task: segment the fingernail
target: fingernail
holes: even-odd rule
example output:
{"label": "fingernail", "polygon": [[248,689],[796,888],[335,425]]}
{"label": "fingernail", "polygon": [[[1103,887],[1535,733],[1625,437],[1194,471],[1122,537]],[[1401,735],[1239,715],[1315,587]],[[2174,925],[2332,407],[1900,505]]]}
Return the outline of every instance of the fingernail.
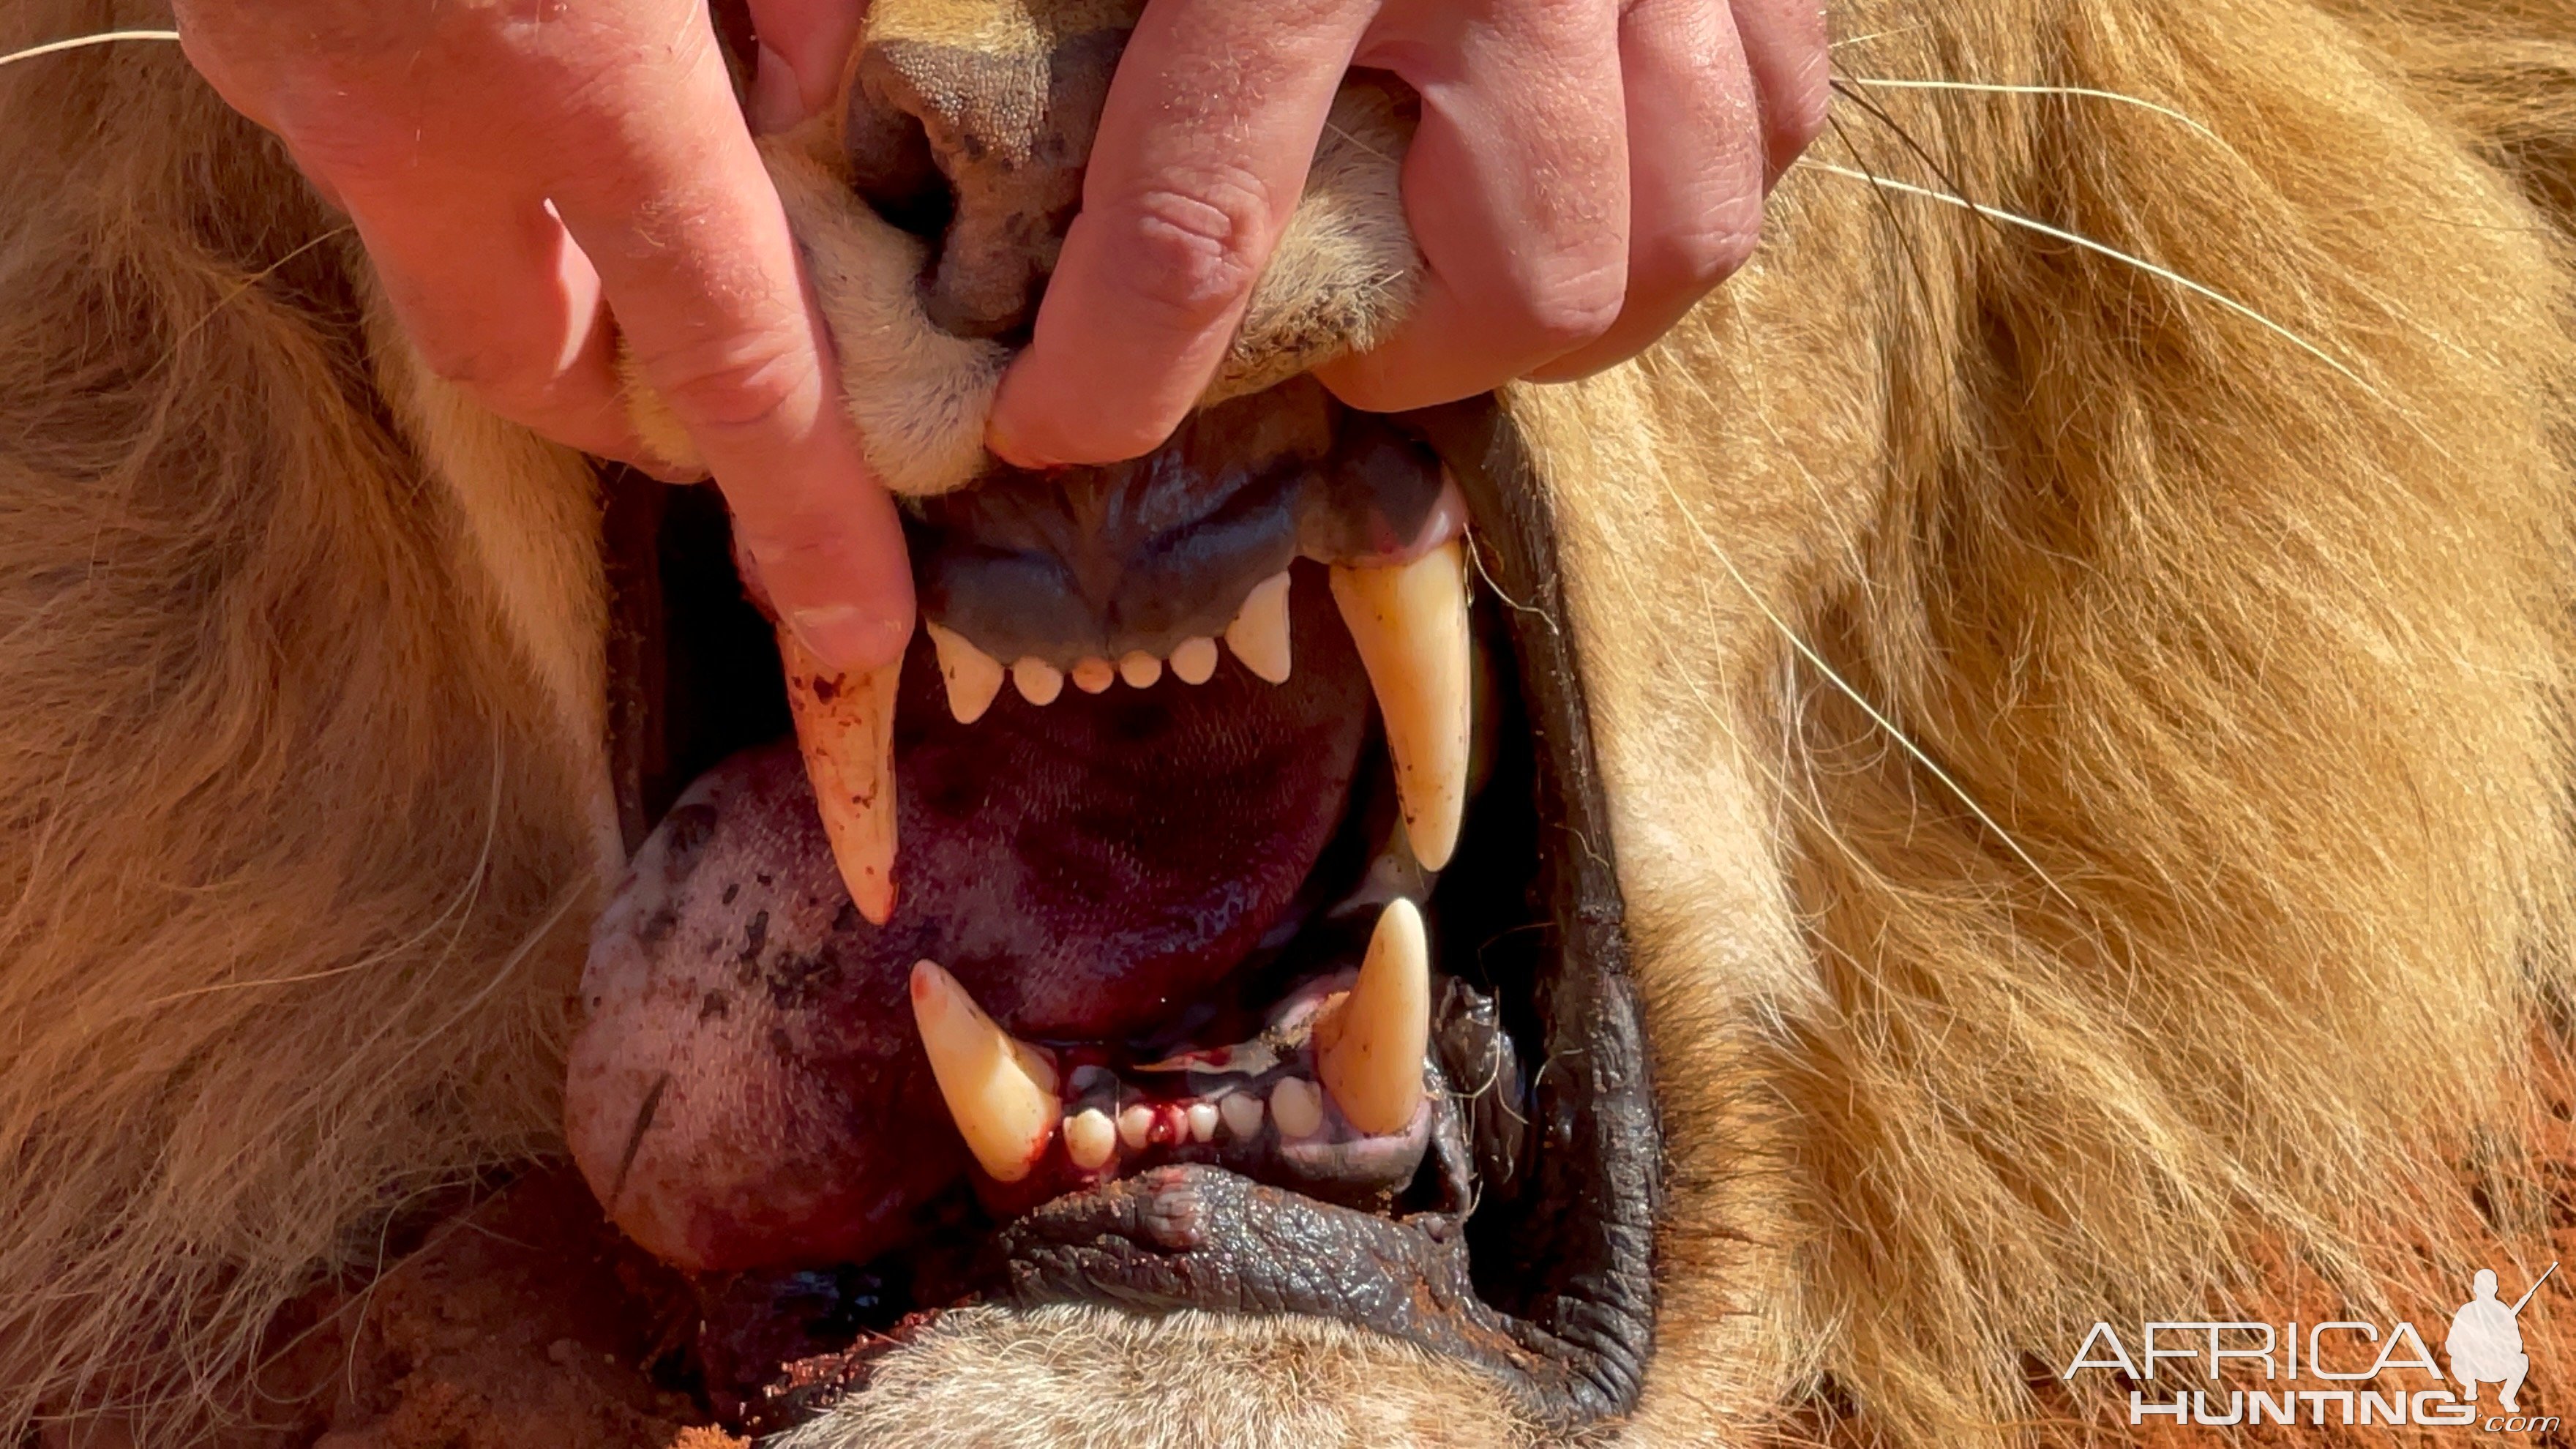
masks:
{"label": "fingernail", "polygon": [[770,134],[791,129],[805,119],[805,107],[797,78],[783,57],[764,43],[757,47],[755,68],[749,92],[750,118],[757,133]]}
{"label": "fingernail", "polygon": [[1016,437],[1004,429],[997,419],[988,423],[986,446],[990,452],[1012,466],[1027,471],[1040,471],[1063,466],[1060,462],[1029,449]]}
{"label": "fingernail", "polygon": [[805,647],[829,664],[847,671],[870,670],[901,657],[911,632],[908,621],[841,603],[800,609],[791,613],[788,623]]}

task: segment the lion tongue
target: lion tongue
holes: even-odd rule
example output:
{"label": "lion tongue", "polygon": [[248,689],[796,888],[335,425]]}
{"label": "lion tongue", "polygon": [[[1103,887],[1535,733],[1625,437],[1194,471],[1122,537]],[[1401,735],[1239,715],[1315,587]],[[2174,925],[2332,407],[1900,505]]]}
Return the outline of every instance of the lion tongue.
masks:
{"label": "lion tongue", "polygon": [[895,714],[900,887],[885,925],[866,924],[844,889],[796,753],[783,743],[735,757],[695,783],[652,836],[595,933],[583,991],[588,1012],[568,1073],[567,1125],[576,1156],[617,1222],[650,1249],[692,1268],[865,1259],[894,1245],[967,1164],[914,1026],[909,983],[915,961],[938,960],[1007,1031],[1030,1040],[1111,1040],[1152,1029],[1201,999],[1283,919],[1337,824],[1368,727],[1369,682],[1323,588],[1301,589],[1296,676],[1276,687],[1229,663],[1210,682],[1065,698],[1043,709],[1008,695],[972,726],[952,719],[929,648],[916,648],[901,677]]}

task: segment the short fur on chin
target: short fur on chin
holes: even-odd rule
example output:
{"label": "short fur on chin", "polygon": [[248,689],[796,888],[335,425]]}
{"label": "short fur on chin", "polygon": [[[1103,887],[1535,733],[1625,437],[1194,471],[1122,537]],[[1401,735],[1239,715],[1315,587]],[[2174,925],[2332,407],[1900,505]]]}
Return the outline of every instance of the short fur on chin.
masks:
{"label": "short fur on chin", "polygon": [[[2571,282],[2564,244],[2515,184],[2565,205],[2576,156],[2576,17],[2543,2],[1852,0],[1834,16],[1845,76],[2079,87],[2141,98],[2191,119],[2090,96],[1863,90],[1914,143],[1855,106],[1777,193],[1763,253],[1655,353],[1587,384],[1510,393],[1555,504],[1672,1152],[1657,1342],[1634,1442],[1744,1441],[1774,1431],[1818,1382],[1888,1442],[1930,1445],[2046,1439],[2020,1355],[2062,1364],[2085,1325],[2262,1305],[2321,1281],[2333,1303],[2413,1305],[2532,1250],[2546,1217],[2467,1209],[2459,1160],[2510,1183],[2528,1148],[2526,1066],[2566,991]],[[596,505],[577,469],[462,412],[368,324],[362,264],[274,153],[162,51],[117,48],[0,71],[0,977],[0,1421],[117,1394],[199,1428],[272,1307],[320,1266],[363,1267],[407,1192],[552,1149],[566,1007],[599,877]],[[956,1317],[882,1363],[873,1389],[799,1437],[803,1446],[970,1443],[996,1412],[1070,1438],[1206,1425],[1238,1442],[1511,1442],[1490,1384],[1338,1327],[1053,1311]],[[1846,173],[1950,191],[2156,261],[2304,340],[2101,254]],[[32,0],[0,18],[0,46],[153,20],[144,6]],[[1357,285],[1300,248],[1272,276]]]}

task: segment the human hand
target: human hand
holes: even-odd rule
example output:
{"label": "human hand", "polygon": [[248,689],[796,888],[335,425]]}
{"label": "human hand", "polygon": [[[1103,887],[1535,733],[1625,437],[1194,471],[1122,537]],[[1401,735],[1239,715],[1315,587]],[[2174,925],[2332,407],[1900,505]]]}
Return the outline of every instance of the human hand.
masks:
{"label": "human hand", "polygon": [[1082,210],[1068,233],[1026,349],[1006,373],[990,424],[989,446],[1021,466],[1112,461],[1155,447],[1200,396],[1223,356],[1254,283],[1297,201],[1331,99],[1350,66],[1393,71],[1422,96],[1422,120],[1402,171],[1406,213],[1427,268],[1414,312],[1385,345],[1318,370],[1322,380],[1351,405],[1389,411],[1464,397],[1515,378],[1575,378],[1638,353],[1751,253],[1769,185],[1822,127],[1828,88],[1827,28],[1817,0],[1150,0],[1116,72],[1086,177]]}
{"label": "human hand", "polygon": [[[827,334],[804,286],[785,218],[734,97],[703,0],[574,0],[541,8],[478,0],[178,0],[178,28],[190,59],[232,105],[280,136],[309,178],[352,217],[392,304],[432,369],[499,413],[560,441],[607,457],[641,458],[619,394],[614,357],[620,332],[725,491],[743,545],[781,618],[827,664],[858,671],[898,658],[912,630],[912,581],[893,504],[866,468],[837,394]],[[828,96],[860,10],[851,0],[752,0],[757,23],[780,64],[756,88],[755,110],[784,125]]]}

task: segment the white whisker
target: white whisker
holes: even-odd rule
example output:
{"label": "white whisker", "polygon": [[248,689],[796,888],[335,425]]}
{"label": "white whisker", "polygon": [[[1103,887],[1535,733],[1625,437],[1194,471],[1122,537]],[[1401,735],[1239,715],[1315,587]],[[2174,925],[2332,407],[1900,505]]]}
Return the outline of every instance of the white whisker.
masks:
{"label": "white whisker", "polygon": [[2178,286],[2253,321],[2316,358],[2358,386],[2375,400],[2386,401],[2379,391],[2346,364],[2292,330],[2236,299],[2172,270],[2090,238],[2027,217],[1980,204],[1951,193],[1867,173],[1810,158],[1801,164],[1882,188],[1962,208],[1982,217],[2020,227],[2113,259]]}
{"label": "white whisker", "polygon": [[58,40],[8,54],[0,54],[0,68],[19,62],[107,43],[135,40],[178,42],[182,37],[174,30],[120,30]]}
{"label": "white whisker", "polygon": [[2112,91],[2081,87],[2025,84],[1981,83],[1943,80],[1880,78],[1843,75],[1837,78],[1848,84],[1872,88],[1942,90],[2014,95],[2050,95],[2104,100],[2139,107],[2181,123],[2222,147],[2227,144],[2209,127],[2184,112],[2138,97]]}

